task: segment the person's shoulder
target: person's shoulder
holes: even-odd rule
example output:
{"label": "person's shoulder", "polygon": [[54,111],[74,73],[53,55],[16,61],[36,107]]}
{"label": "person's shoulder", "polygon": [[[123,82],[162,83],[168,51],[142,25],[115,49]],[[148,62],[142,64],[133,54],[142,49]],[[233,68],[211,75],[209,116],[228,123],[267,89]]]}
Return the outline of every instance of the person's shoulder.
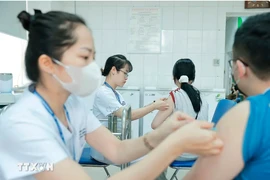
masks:
{"label": "person's shoulder", "polygon": [[262,102],[267,101],[267,103],[270,98],[270,90],[267,90],[267,91],[261,94],[256,95],[252,96],[250,96],[246,99],[249,101],[258,102]]}
{"label": "person's shoulder", "polygon": [[113,91],[111,89],[104,85],[103,85],[97,89],[95,93],[95,97],[105,97],[109,95],[109,96],[112,95],[113,95]]}
{"label": "person's shoulder", "polygon": [[182,89],[178,87],[179,88],[176,88],[170,92],[176,93],[174,92],[178,92]]}

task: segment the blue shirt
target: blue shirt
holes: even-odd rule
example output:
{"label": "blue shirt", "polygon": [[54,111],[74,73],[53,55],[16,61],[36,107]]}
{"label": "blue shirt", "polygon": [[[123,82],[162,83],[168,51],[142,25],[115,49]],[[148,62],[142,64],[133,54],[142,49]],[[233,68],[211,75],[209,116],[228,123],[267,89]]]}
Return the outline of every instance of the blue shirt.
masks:
{"label": "blue shirt", "polygon": [[244,136],[242,151],[244,163],[244,167],[242,171],[238,174],[235,180],[261,180],[270,179],[270,89],[263,94],[255,96],[250,97],[247,99],[250,103],[250,113],[249,118],[247,122],[246,129]]}

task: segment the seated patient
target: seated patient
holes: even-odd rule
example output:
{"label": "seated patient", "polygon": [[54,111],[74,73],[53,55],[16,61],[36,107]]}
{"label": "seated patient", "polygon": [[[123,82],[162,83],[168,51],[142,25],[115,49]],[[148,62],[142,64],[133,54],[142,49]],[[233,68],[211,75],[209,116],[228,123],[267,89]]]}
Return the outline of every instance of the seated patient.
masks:
{"label": "seated patient", "polygon": [[[164,111],[159,111],[154,119],[152,123],[152,128],[155,129],[160,125],[175,111],[180,111],[185,113],[198,120],[208,120],[208,106],[207,102],[202,99],[199,91],[192,84],[195,79],[195,66],[193,62],[189,59],[179,59],[175,64],[173,68],[173,79],[175,83],[178,88],[170,93],[169,97],[167,101],[169,105],[168,109]],[[184,153],[176,160],[193,160],[197,158],[197,156],[190,154]]]}
{"label": "seated patient", "polygon": [[233,58],[230,62],[234,79],[239,88],[248,98],[244,101],[238,104],[222,117],[217,126],[217,131],[218,135],[224,142],[224,149],[220,155],[209,157],[200,157],[192,169],[185,178],[185,180],[195,179],[204,180],[227,180],[231,179],[242,180],[263,180],[270,179],[270,89],[270,13],[265,13],[249,17],[236,32],[233,47]]}

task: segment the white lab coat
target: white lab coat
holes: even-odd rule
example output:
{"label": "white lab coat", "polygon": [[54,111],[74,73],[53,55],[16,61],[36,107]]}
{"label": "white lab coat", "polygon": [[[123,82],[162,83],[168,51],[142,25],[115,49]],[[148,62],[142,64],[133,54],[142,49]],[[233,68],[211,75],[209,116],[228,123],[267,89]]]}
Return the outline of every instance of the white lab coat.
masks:
{"label": "white lab coat", "polygon": [[86,142],[85,139],[85,135],[97,129],[101,124],[99,121],[85,105],[81,99],[73,95],[70,96],[65,104],[70,117],[69,127],[71,128],[72,133],[59,121],[60,126],[62,130],[66,145],[63,142],[61,138],[55,122],[53,118],[44,107],[40,99],[27,89],[19,100],[6,111],[0,118],[0,174],[2,174],[1,180],[7,180],[11,179],[22,180],[34,180],[34,174],[39,172],[33,171],[19,171],[18,167],[18,163],[36,163],[40,162],[45,163],[56,163],[63,160],[68,157],[72,159],[73,157],[73,144],[75,151],[76,161],[79,161]]}
{"label": "white lab coat", "polygon": [[121,94],[117,91],[116,91],[118,94],[120,98],[121,103],[120,104],[116,97],[116,96],[112,90],[108,87],[104,85],[103,85],[96,91],[93,106],[93,114],[99,119],[105,119],[112,113],[116,111],[125,105],[125,101]]}

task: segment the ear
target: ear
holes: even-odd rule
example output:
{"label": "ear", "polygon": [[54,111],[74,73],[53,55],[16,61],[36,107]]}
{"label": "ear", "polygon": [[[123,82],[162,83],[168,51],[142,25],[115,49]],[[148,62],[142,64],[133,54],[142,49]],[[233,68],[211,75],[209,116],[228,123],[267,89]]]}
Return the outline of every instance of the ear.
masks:
{"label": "ear", "polygon": [[241,61],[237,60],[236,63],[236,65],[238,73],[238,77],[241,78],[245,76],[246,75],[246,71],[247,71],[246,67]]}
{"label": "ear", "polygon": [[111,69],[111,73],[114,74],[118,73],[117,72],[117,70],[115,66],[114,65]]}
{"label": "ear", "polygon": [[38,63],[40,70],[41,70],[48,73],[49,74],[53,74],[54,72],[54,64],[51,58],[48,56],[44,54],[42,55],[38,58]]}

